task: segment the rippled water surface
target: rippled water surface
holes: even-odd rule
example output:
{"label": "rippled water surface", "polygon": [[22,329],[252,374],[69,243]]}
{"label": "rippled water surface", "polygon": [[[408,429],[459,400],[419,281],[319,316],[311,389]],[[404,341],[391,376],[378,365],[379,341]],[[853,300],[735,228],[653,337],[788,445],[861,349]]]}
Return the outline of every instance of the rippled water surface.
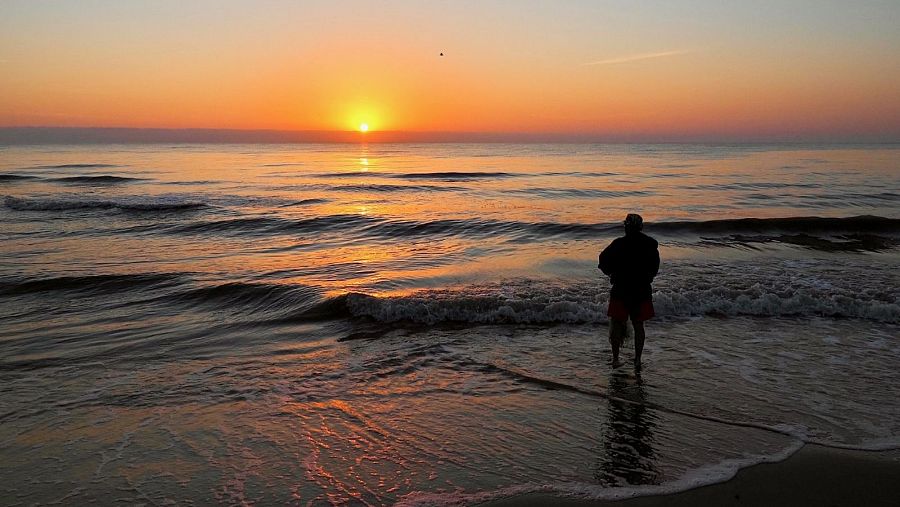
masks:
{"label": "rippled water surface", "polygon": [[[739,466],[783,457],[806,441],[865,449],[900,445],[900,394],[895,375],[900,363],[900,153],[897,146],[437,145],[145,146],[141,145],[0,147],[0,475],[0,504],[85,503],[412,504],[469,503],[518,491],[544,490],[595,498],[687,487],[726,476]],[[650,323],[643,375],[610,367],[605,311],[608,283],[596,269],[596,253],[618,235],[626,212],[642,213],[648,233],[660,241],[663,266],[653,288],[657,318]]]}

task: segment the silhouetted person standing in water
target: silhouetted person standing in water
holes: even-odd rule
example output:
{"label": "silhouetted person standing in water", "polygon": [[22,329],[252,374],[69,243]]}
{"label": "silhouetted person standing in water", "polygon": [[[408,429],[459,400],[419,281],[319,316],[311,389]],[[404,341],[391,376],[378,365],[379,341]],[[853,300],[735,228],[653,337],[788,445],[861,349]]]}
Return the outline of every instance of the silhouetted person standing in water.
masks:
{"label": "silhouetted person standing in water", "polygon": [[641,357],[645,339],[644,321],[652,318],[655,314],[652,302],[652,291],[651,284],[658,271],[660,262],[657,241],[641,232],[643,225],[642,217],[637,214],[628,214],[624,222],[626,236],[615,239],[599,256],[598,268],[610,277],[612,285],[608,310],[610,321],[610,333],[609,338],[612,349],[614,366],[619,364],[619,351],[626,335],[626,322],[630,318],[633,324],[635,348],[634,365],[636,372],[641,369]]}

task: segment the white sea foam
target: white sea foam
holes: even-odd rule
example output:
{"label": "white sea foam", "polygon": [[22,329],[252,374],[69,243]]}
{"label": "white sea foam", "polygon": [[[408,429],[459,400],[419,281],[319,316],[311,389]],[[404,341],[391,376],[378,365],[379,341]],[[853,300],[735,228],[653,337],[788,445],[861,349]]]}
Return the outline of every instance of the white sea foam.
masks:
{"label": "white sea foam", "polygon": [[676,480],[657,485],[641,485],[622,487],[605,487],[600,485],[583,483],[539,484],[529,484],[512,486],[492,491],[469,493],[458,492],[444,493],[412,493],[402,498],[396,505],[407,507],[444,507],[469,505],[504,498],[534,493],[543,493],[585,500],[606,501],[615,501],[638,497],[668,495],[727,481],[735,477],[741,469],[764,463],[777,463],[785,460],[801,449],[805,445],[801,440],[795,440],[778,452],[766,455],[753,455],[742,458],[730,459],[689,470]]}
{"label": "white sea foam", "polygon": [[[673,262],[666,265],[654,284],[653,303],[658,317],[681,319],[701,316],[810,317],[849,318],[891,323],[900,323],[900,292],[892,267],[852,260],[809,260],[800,263],[792,260],[781,262],[683,263]],[[512,279],[490,284],[428,290],[392,297],[380,297],[358,294],[348,295],[347,304],[351,315],[372,318],[381,322],[407,321],[429,325],[447,322],[483,324],[510,324],[601,323],[607,320],[608,283],[604,280],[547,280]],[[848,278],[847,272],[857,274]]]}
{"label": "white sea foam", "polygon": [[[597,288],[591,291],[548,286],[534,287],[527,293],[510,294],[499,291],[487,294],[482,289],[453,292],[427,291],[401,297],[378,297],[352,293],[346,301],[353,316],[369,317],[381,322],[407,321],[431,325],[448,322],[487,324],[507,323],[516,324],[591,323],[606,322],[607,293]],[[717,287],[704,289],[685,287],[670,287],[654,292],[653,299],[657,316],[664,318],[682,318],[707,315],[727,316],[856,318],[891,323],[900,323],[900,303],[868,298],[863,294],[833,288],[826,292],[807,287],[793,287],[788,283],[774,287],[763,287],[758,285],[742,288]]]}
{"label": "white sea foam", "polygon": [[[802,440],[795,440],[779,451],[771,454],[749,455],[742,458],[728,459],[689,470],[676,480],[657,485],[641,485],[622,487],[605,487],[600,485],[574,482],[558,484],[526,484],[507,487],[496,490],[471,493],[458,492],[442,493],[426,493],[414,492],[403,497],[396,505],[407,507],[424,507],[429,506],[440,507],[461,506],[535,493],[542,493],[583,500],[606,501],[616,501],[639,497],[669,495],[728,481],[736,476],[740,470],[753,466],[766,463],[778,463],[786,460],[803,448],[806,443]],[[837,448],[864,451],[886,451],[900,449],[900,441],[895,437],[888,439],[855,445],[828,445]]]}
{"label": "white sea foam", "polygon": [[833,448],[849,450],[866,451],[871,451],[875,452],[900,450],[900,436],[896,435],[886,437],[882,438],[866,439],[859,443],[849,444],[836,443],[825,441],[811,440],[808,442]]}

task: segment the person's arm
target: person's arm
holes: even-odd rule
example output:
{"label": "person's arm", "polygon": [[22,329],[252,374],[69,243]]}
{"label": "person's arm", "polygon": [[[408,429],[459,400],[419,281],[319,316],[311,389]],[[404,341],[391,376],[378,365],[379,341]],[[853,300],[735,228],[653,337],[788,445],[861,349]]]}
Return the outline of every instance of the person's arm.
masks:
{"label": "person's arm", "polygon": [[660,257],[657,243],[657,247],[653,249],[651,260],[650,281],[652,282],[655,278],[658,273],[660,265]]}
{"label": "person's arm", "polygon": [[614,243],[610,243],[600,254],[598,260],[598,267],[605,275],[611,276],[613,271],[614,257],[614,253],[615,249],[613,247]]}

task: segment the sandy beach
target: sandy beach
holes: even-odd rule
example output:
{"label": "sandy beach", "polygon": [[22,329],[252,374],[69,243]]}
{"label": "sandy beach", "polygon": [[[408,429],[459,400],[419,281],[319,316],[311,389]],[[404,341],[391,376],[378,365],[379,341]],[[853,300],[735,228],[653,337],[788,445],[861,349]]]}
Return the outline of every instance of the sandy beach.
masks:
{"label": "sandy beach", "polygon": [[674,494],[638,497],[614,501],[604,501],[568,498],[544,494],[528,494],[479,504],[485,507],[531,506],[548,505],[568,506],[651,507],[666,505],[670,507],[691,506],[852,506],[856,505],[877,506],[895,506],[900,495],[900,451],[871,452],[844,450],[808,445],[783,462],[757,465],[742,470],[731,480]]}

